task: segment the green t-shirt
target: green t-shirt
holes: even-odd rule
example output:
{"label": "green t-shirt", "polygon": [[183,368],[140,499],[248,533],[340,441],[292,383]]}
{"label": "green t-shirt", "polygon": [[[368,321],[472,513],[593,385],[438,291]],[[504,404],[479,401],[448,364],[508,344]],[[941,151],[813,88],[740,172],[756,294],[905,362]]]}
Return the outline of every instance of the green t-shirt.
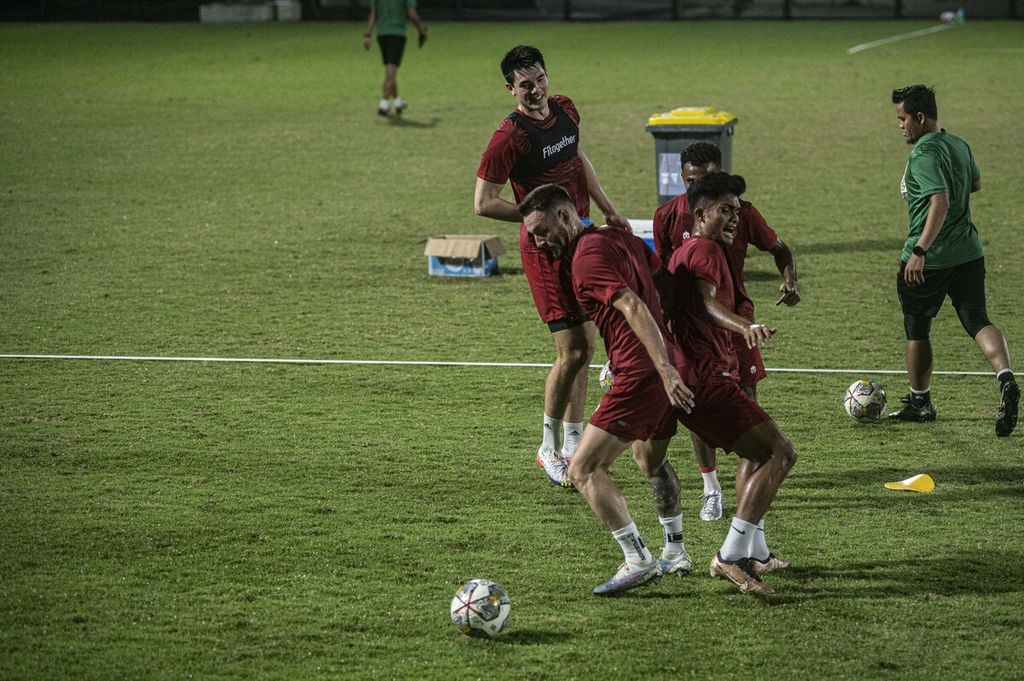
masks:
{"label": "green t-shirt", "polygon": [[943,130],[936,133],[927,133],[917,140],[911,152],[901,183],[901,193],[908,203],[910,228],[901,259],[907,261],[924,228],[930,204],[930,195],[948,193],[949,209],[945,221],[935,240],[929,247],[925,262],[925,269],[949,268],[984,256],[981,240],[971,218],[969,199],[973,183],[981,177],[971,150],[964,140]]}
{"label": "green t-shirt", "polygon": [[376,35],[405,36],[406,32],[407,8],[416,8],[416,0],[371,0],[371,4],[377,10]]}

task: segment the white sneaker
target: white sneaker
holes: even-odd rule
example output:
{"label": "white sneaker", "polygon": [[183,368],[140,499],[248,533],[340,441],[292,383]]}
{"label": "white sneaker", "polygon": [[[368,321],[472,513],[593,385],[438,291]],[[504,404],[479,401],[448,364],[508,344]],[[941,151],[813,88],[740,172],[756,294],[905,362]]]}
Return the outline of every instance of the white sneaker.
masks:
{"label": "white sneaker", "polygon": [[575,454],[575,450],[569,452],[564,446],[559,453],[560,456],[568,468],[571,464],[572,458]]}
{"label": "white sneaker", "polygon": [[543,468],[550,482],[554,485],[569,489],[573,487],[568,478],[568,466],[557,451],[553,449],[541,447],[538,452],[535,462],[537,466]]}
{"label": "white sneaker", "polygon": [[655,581],[661,577],[661,572],[659,566],[659,561],[655,560],[648,565],[631,566],[626,561],[620,565],[616,574],[609,580],[593,589],[594,595],[608,595],[623,592]]}
{"label": "white sneaker", "polygon": [[713,491],[702,495],[701,509],[699,515],[700,519],[704,521],[715,521],[721,519],[723,514],[723,496],[721,492]]}
{"label": "white sneaker", "polygon": [[658,562],[662,575],[668,575],[675,574],[681,576],[691,573],[693,568],[693,563],[691,558],[685,549],[678,553],[674,554],[666,553],[667,549],[663,549],[661,557]]}

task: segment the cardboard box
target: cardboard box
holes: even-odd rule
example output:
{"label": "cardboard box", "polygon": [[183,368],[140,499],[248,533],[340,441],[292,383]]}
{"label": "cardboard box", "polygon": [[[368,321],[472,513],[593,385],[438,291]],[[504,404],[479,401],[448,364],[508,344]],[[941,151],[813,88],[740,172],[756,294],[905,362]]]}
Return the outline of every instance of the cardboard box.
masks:
{"label": "cardboard box", "polygon": [[436,276],[482,277],[496,273],[498,269],[498,257],[507,251],[499,236],[489,235],[443,235],[429,238],[423,254],[428,257],[428,274]]}

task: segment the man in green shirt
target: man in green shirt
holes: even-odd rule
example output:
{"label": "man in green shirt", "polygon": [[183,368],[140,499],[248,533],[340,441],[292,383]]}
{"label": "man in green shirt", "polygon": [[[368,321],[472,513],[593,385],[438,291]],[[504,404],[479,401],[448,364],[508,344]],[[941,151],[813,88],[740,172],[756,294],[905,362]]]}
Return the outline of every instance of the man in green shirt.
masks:
{"label": "man in green shirt", "polygon": [[373,30],[376,24],[378,42],[385,68],[385,76],[382,88],[382,94],[377,113],[382,116],[387,116],[392,106],[396,115],[400,115],[408,105],[398,94],[397,77],[397,70],[401,63],[406,40],[406,20],[411,21],[417,28],[419,35],[419,46],[422,47],[427,38],[427,28],[420,18],[416,10],[416,0],[371,0],[371,7],[363,43],[365,50],[370,48]]}
{"label": "man in green shirt", "polygon": [[971,150],[964,140],[938,127],[935,92],[924,85],[912,85],[892,92],[901,133],[913,147],[901,183],[901,193],[908,203],[910,227],[903,251],[897,289],[904,314],[904,323],[907,341],[906,362],[911,393],[903,399],[903,408],[889,415],[894,419],[919,422],[936,420],[936,411],[930,400],[930,379],[933,367],[933,357],[929,335],[931,323],[948,294],[965,331],[973,337],[995,373],[1002,393],[995,426],[997,436],[1008,436],[1016,426],[1020,392],[1011,369],[1007,344],[1001,330],[989,321],[986,310],[984,252],[970,213],[970,194],[981,189],[981,178]]}

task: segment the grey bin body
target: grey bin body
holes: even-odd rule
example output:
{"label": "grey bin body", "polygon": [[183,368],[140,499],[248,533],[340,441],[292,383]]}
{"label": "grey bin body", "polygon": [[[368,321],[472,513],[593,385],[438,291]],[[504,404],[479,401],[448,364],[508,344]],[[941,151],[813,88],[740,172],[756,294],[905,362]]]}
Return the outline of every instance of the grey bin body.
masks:
{"label": "grey bin body", "polygon": [[734,118],[725,124],[647,125],[645,129],[653,135],[655,142],[655,163],[658,188],[658,205],[662,204],[676,196],[685,193],[682,177],[680,154],[691,143],[700,141],[709,142],[718,146],[722,154],[722,171],[731,172],[732,150],[732,140],[738,119]]}

